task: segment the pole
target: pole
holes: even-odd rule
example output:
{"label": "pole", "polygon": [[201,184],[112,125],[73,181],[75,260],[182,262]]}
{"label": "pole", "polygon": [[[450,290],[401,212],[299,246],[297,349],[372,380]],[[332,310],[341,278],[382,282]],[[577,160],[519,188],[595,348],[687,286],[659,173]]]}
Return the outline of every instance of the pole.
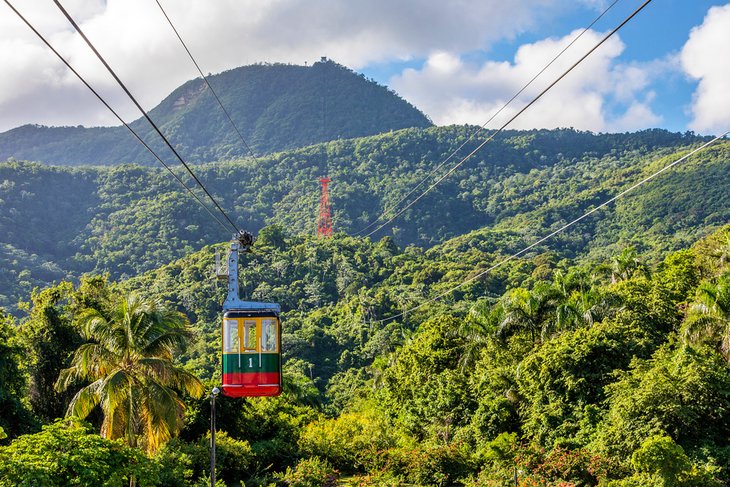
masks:
{"label": "pole", "polygon": [[210,461],[211,465],[210,476],[210,487],[215,487],[216,481],[216,475],[215,471],[216,463],[215,429],[216,430],[215,400],[220,391],[217,387],[214,387],[211,392],[210,399],[211,397],[211,418],[210,422],[211,440],[211,452]]}

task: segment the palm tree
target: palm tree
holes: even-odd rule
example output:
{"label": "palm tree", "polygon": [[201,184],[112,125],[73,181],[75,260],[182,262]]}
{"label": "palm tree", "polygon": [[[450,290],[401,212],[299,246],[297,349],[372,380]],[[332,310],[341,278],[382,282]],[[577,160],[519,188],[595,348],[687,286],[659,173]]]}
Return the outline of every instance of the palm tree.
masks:
{"label": "palm tree", "polygon": [[623,249],[620,255],[614,257],[611,262],[611,280],[614,284],[619,281],[627,280],[633,276],[636,272],[646,273],[646,269],[639,259],[634,247],[628,247]]}
{"label": "palm tree", "polygon": [[532,290],[517,288],[510,291],[501,301],[502,309],[501,320],[498,326],[497,335],[504,337],[510,335],[516,330],[529,331],[533,345],[537,343],[538,332],[541,339],[545,338],[553,323],[550,316],[560,302],[562,294],[559,289],[546,282],[537,282]]}
{"label": "palm tree", "polygon": [[725,235],[723,243],[718,245],[717,249],[713,252],[713,256],[715,256],[719,262],[721,268],[730,263],[730,233]]}
{"label": "palm tree", "polygon": [[583,291],[592,286],[592,277],[585,270],[572,268],[567,273],[560,269],[554,271],[553,276],[553,286],[559,290],[564,297],[568,297],[574,291]]}
{"label": "palm tree", "polygon": [[718,279],[716,283],[703,282],[698,288],[695,302],[691,305],[688,311],[688,316],[683,328],[683,334],[686,341],[692,343],[710,342],[716,345],[723,356],[730,362],[730,273],[726,273]]}
{"label": "palm tree", "polygon": [[107,317],[92,309],[81,316],[82,333],[89,342],[79,347],[74,354],[70,367],[61,371],[56,387],[60,392],[80,381],[92,382],[75,394],[67,410],[67,416],[86,418],[96,406],[100,405],[103,412],[101,435],[109,439],[124,438],[130,447],[143,447],[149,454],[156,451],[162,444],[178,432],[181,427],[185,405],[176,391],[183,391],[197,398],[203,395],[203,385],[196,377],[173,363],[173,353],[184,346],[191,336],[186,318],[180,313],[165,310],[160,303],[147,301],[133,294],[118,302]]}
{"label": "palm tree", "polygon": [[580,292],[575,290],[565,302],[558,306],[556,313],[556,317],[557,328],[562,330],[567,329],[572,329],[587,325],[591,326],[596,322],[600,322],[611,314],[616,311],[613,306],[615,302],[611,295],[605,295],[593,288]]}
{"label": "palm tree", "polygon": [[462,370],[467,368],[471,364],[477,360],[480,352],[486,346],[490,339],[494,334],[501,320],[502,307],[498,304],[491,303],[490,300],[481,299],[471,307],[465,320],[464,319],[456,333],[464,340],[460,360]]}

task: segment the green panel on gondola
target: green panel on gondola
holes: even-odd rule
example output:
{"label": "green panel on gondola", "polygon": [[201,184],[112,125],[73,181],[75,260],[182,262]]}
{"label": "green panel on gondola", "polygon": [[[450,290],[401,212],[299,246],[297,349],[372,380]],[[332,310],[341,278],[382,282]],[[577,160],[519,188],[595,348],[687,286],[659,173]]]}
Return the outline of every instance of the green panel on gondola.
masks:
{"label": "green panel on gondola", "polygon": [[264,353],[260,354],[260,363],[258,353],[228,353],[223,355],[223,373],[230,373],[241,372],[245,373],[252,372],[278,372],[280,369],[280,358],[279,354]]}

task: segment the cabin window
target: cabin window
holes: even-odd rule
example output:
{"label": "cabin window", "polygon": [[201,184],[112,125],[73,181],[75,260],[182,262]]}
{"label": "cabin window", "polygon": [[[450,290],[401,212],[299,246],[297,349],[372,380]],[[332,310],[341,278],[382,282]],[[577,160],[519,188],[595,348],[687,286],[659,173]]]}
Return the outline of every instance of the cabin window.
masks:
{"label": "cabin window", "polygon": [[244,323],[244,348],[247,350],[257,350],[257,341],[256,320],[246,320]]}
{"label": "cabin window", "polygon": [[266,351],[271,352],[276,351],[277,347],[277,331],[276,320],[272,319],[263,319],[262,322],[262,333],[261,337],[262,343],[262,351]]}
{"label": "cabin window", "polygon": [[238,321],[236,320],[224,320],[224,352],[239,352],[240,350],[239,332]]}

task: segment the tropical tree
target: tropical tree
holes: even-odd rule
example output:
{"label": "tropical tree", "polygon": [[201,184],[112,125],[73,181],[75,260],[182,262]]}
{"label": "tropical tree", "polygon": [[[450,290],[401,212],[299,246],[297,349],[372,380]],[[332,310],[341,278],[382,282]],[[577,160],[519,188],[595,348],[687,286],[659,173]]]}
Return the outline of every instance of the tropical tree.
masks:
{"label": "tropical tree", "polygon": [[499,323],[497,332],[499,336],[507,336],[518,330],[529,332],[533,344],[537,343],[538,336],[544,340],[554,322],[550,317],[563,297],[559,289],[546,282],[538,282],[531,291],[523,288],[515,288],[506,295],[500,303],[502,307],[501,319]]}
{"label": "tropical tree", "polygon": [[27,377],[22,371],[22,366],[25,355],[22,347],[20,346],[14,321],[10,315],[6,315],[4,309],[0,307],[0,441],[8,436],[15,437],[32,429],[33,421],[31,413],[23,403],[23,398],[27,392]]}
{"label": "tropical tree", "polygon": [[76,393],[67,409],[67,416],[86,418],[96,406],[100,405],[103,412],[101,435],[109,439],[124,438],[130,447],[143,447],[150,454],[181,429],[185,406],[177,391],[182,391],[194,397],[201,397],[204,387],[195,376],[174,364],[174,352],[184,347],[191,335],[186,318],[181,313],[165,310],[158,301],[147,301],[134,294],[123,299],[119,299],[105,317],[98,310],[89,310],[81,316],[82,333],[89,342],[80,346],[74,354],[70,367],[61,371],[56,386],[59,390],[65,390],[81,381],[91,382]]}
{"label": "tropical tree", "polygon": [[479,356],[479,352],[486,347],[489,341],[494,335],[497,328],[502,318],[501,314],[503,310],[501,306],[492,304],[489,300],[481,299],[471,307],[466,317],[461,323],[456,333],[462,339],[460,363],[463,370],[477,360]]}
{"label": "tropical tree", "polygon": [[81,486],[122,487],[132,479],[139,479],[139,487],[150,487],[161,484],[158,481],[159,463],[145,456],[143,452],[125,445],[102,438],[91,430],[91,426],[79,421],[58,420],[51,424],[44,426],[41,432],[19,436],[9,446],[0,446],[0,486],[32,486],[55,487]]}
{"label": "tropical tree", "polygon": [[727,233],[722,236],[717,236],[720,241],[715,249],[709,254],[713,257],[716,258],[718,262],[720,267],[723,268],[730,262],[730,233]]}
{"label": "tropical tree", "polygon": [[73,315],[68,306],[72,300],[73,284],[67,281],[63,281],[57,285],[40,291],[34,290],[31,296],[32,306],[28,319],[24,321],[20,328],[19,337],[23,343],[26,353],[25,363],[29,374],[29,384],[28,397],[33,413],[43,421],[46,422],[63,417],[72,396],[71,392],[63,394],[53,388],[61,370],[69,365],[75,349],[84,341],[73,325]]}
{"label": "tropical tree", "polygon": [[698,287],[695,301],[688,310],[688,317],[684,326],[684,339],[690,343],[710,342],[715,344],[726,360],[730,361],[730,273],[726,273],[718,279],[716,283],[704,282]]}
{"label": "tropical tree", "polygon": [[560,269],[554,272],[552,277],[553,285],[561,292],[563,296],[569,296],[572,292],[577,291],[582,292],[598,284],[596,276],[591,274],[587,270],[580,268],[572,268],[566,272]]}
{"label": "tropical tree", "polygon": [[586,325],[590,326],[597,322],[602,320],[614,311],[613,305],[616,304],[610,295],[606,295],[595,288],[591,288],[583,291],[575,291],[568,296],[567,299],[559,304],[556,309],[556,327],[561,330],[573,329]]}
{"label": "tropical tree", "polygon": [[611,275],[611,281],[614,283],[627,280],[631,278],[636,272],[646,273],[646,269],[639,259],[636,251],[634,247],[628,247],[623,249],[621,253],[613,258],[610,265]]}

